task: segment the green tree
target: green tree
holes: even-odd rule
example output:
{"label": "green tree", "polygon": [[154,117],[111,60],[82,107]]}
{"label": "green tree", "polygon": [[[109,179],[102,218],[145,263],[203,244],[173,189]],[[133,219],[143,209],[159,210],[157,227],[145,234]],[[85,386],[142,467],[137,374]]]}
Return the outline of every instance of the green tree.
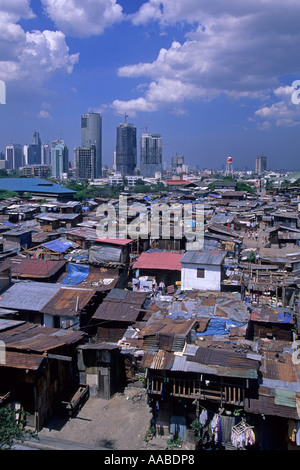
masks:
{"label": "green tree", "polygon": [[36,431],[31,431],[26,428],[27,424],[26,416],[30,415],[24,411],[21,418],[16,411],[8,408],[0,408],[0,449],[8,449],[12,447],[14,441],[19,441],[24,442],[25,439],[32,438],[39,439]]}
{"label": "green tree", "polygon": [[255,189],[251,186],[242,181],[238,181],[236,186],[236,190],[239,191],[243,191],[251,193],[254,193],[255,191]]}
{"label": "green tree", "polygon": [[291,183],[290,182],[288,179],[284,179],[283,183],[282,181],[280,188],[281,186],[281,189],[288,189]]}
{"label": "green tree", "polygon": [[0,193],[0,199],[5,199],[10,198],[19,197],[19,194],[18,193],[14,191],[7,190]]}

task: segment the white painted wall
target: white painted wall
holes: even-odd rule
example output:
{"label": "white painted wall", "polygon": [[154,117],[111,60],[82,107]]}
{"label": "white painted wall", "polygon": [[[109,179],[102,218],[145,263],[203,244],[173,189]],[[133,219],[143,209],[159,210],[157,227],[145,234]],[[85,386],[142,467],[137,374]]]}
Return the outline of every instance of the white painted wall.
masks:
{"label": "white painted wall", "polygon": [[[181,290],[188,290],[195,289],[204,290],[221,291],[221,266],[207,265],[198,265],[194,264],[182,263],[181,276]],[[197,278],[197,269],[199,268],[205,270],[205,278]]]}

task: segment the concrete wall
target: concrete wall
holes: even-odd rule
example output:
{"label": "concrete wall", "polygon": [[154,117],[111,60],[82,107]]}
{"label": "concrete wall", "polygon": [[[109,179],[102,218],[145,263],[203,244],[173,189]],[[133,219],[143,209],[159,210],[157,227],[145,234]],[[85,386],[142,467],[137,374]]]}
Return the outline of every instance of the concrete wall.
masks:
{"label": "concrete wall", "polygon": [[[188,264],[183,263],[181,273],[181,290],[189,290],[194,289],[205,290],[220,291],[221,287],[221,266],[203,265]],[[197,269],[199,268],[205,270],[204,278],[197,278]]]}

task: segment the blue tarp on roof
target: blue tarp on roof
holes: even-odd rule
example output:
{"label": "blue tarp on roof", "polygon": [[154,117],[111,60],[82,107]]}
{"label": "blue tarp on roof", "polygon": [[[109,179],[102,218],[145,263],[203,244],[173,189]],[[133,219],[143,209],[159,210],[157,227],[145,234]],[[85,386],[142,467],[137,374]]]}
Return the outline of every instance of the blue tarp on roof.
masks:
{"label": "blue tarp on roof", "polygon": [[68,272],[66,276],[62,281],[62,284],[67,285],[75,285],[79,284],[85,280],[88,277],[89,273],[89,266],[80,264],[69,263],[68,266]]}
{"label": "blue tarp on roof", "polygon": [[47,248],[53,251],[57,252],[62,253],[66,251],[73,246],[72,242],[64,241],[57,239],[44,244],[42,246]]}
{"label": "blue tarp on roof", "polygon": [[292,314],[291,314],[287,312],[279,312],[277,315],[277,320],[282,322],[285,323],[290,323],[291,317],[292,319]]}
{"label": "blue tarp on roof", "polygon": [[217,335],[224,335],[229,333],[232,328],[243,326],[245,323],[238,322],[230,319],[228,318],[224,319],[220,318],[211,318],[205,331],[200,333],[197,333],[198,336]]}

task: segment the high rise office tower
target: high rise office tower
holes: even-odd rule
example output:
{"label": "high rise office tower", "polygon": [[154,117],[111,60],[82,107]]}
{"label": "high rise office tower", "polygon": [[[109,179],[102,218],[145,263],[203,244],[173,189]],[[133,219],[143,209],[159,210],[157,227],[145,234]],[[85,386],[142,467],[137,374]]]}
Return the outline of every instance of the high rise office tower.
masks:
{"label": "high rise office tower", "polygon": [[6,146],[6,158],[5,156],[6,164],[6,168],[9,169],[17,169],[23,166],[23,146],[20,144],[12,144],[8,146]]}
{"label": "high rise office tower", "polygon": [[156,172],[162,172],[162,142],[161,135],[156,133],[150,133],[146,132],[141,135],[140,140],[140,172],[142,176],[147,177],[154,177]]}
{"label": "high rise office tower", "polygon": [[42,145],[41,152],[42,156],[41,163],[44,165],[49,165],[51,164],[50,157],[50,152],[49,145],[43,143]]}
{"label": "high rise office tower", "polygon": [[69,161],[68,148],[63,140],[58,139],[51,142],[51,155],[52,173],[52,177],[60,179],[67,175],[69,170]]}
{"label": "high rise office tower", "polygon": [[74,149],[74,153],[75,173],[77,180],[82,180],[86,179],[91,180],[95,179],[96,171],[96,146],[90,146],[88,147],[79,147]]}
{"label": "high rise office tower", "polygon": [[42,145],[39,133],[35,131],[34,130],[32,144],[30,144],[27,148],[27,161],[28,165],[42,164]]}
{"label": "high rise office tower", "polygon": [[184,156],[175,154],[177,155],[172,157],[172,172],[175,173],[181,173],[182,171],[182,167],[184,164]]}
{"label": "high rise office tower", "polygon": [[256,157],[255,168],[255,174],[260,174],[267,170],[267,157],[265,156],[258,156]]}
{"label": "high rise office tower", "polygon": [[133,175],[137,164],[137,151],[136,128],[134,125],[130,123],[125,122],[120,124],[117,128],[116,149],[116,171],[124,175]]}
{"label": "high rise office tower", "polygon": [[98,113],[86,113],[81,116],[81,147],[85,147],[83,148],[94,146],[96,150],[96,164],[95,177],[99,179],[102,175],[102,116]]}

